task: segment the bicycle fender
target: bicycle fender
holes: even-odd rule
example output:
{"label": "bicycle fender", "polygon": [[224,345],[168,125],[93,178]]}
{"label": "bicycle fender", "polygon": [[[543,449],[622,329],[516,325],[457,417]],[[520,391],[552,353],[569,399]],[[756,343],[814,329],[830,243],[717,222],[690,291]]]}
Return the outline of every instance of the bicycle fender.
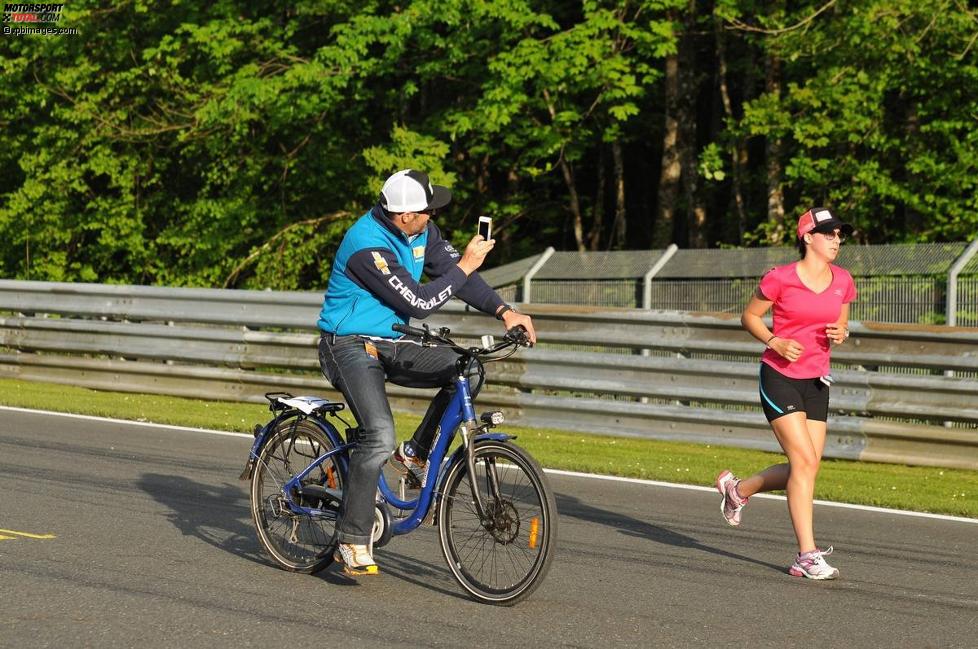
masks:
{"label": "bicycle fender", "polygon": [[473,442],[477,442],[486,440],[499,441],[504,441],[512,439],[517,439],[515,435],[504,433],[484,433],[478,435],[473,438]]}
{"label": "bicycle fender", "polygon": [[249,454],[243,472],[238,476],[241,481],[250,480],[257,459],[262,449],[273,431],[282,423],[300,417],[320,429],[334,445],[339,446],[343,443],[338,431],[330,423],[316,417],[310,417],[297,409],[291,409],[283,412],[264,425],[256,425],[254,431],[255,441]]}

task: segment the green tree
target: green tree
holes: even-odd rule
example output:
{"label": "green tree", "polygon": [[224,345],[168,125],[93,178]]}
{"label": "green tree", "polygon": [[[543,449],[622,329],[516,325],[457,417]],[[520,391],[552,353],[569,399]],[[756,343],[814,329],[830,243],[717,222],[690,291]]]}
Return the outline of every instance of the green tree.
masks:
{"label": "green tree", "polygon": [[[966,240],[978,232],[978,127],[978,66],[978,48],[974,48],[978,25],[976,14],[964,4],[947,0],[902,0],[809,3],[783,19],[782,26],[750,25],[734,16],[730,21],[739,29],[765,34],[765,45],[785,63],[786,90],[782,95],[767,93],[746,103],[741,127],[748,135],[786,139],[785,176],[794,207],[826,203],[858,226],[860,240],[867,242]],[[776,225],[770,221],[760,224],[762,230]]]}
{"label": "green tree", "polygon": [[[792,215],[810,203],[827,204],[855,222],[864,242],[970,239],[978,229],[976,11],[960,0],[808,0],[790,3],[749,0],[367,0],[176,3],[80,0],[65,7],[63,23],[80,31],[73,37],[5,36],[0,41],[0,237],[0,271],[4,276],[51,280],[321,290],[340,238],[348,225],[371,206],[386,174],[413,165],[453,188],[455,200],[438,224],[460,244],[470,236],[479,213],[496,217],[498,262],[535,254],[545,245],[580,249],[773,242],[789,238]],[[663,172],[674,145],[681,175]],[[677,218],[663,228],[660,202]]]}

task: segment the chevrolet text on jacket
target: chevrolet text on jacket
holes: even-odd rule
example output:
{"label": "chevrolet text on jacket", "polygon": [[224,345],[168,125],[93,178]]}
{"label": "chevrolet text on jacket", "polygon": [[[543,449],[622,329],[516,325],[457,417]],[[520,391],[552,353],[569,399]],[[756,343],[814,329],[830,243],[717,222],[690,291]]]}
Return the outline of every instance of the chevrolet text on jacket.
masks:
{"label": "chevrolet text on jacket", "polygon": [[[493,314],[504,303],[498,295],[476,272],[467,277],[457,265],[460,255],[451,244],[443,239],[437,227],[430,220],[425,231],[410,238],[394,226],[379,206],[375,206],[349,229],[342,240],[333,264],[318,325],[321,331],[338,335],[360,335],[394,339],[402,336],[391,329],[393,324],[407,324],[411,318],[423,319],[438,309],[454,295],[483,312]],[[426,284],[419,283],[423,272],[430,279]]]}

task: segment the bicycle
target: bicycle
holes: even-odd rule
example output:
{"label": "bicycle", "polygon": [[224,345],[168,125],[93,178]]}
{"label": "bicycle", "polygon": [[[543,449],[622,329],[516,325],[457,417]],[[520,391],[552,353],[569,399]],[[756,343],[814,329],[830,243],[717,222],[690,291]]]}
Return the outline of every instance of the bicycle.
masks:
{"label": "bicycle", "polygon": [[[441,549],[453,576],[472,598],[488,604],[513,605],[534,591],[549,570],[556,539],[557,513],[554,496],[539,464],[526,451],[512,443],[514,436],[491,430],[503,422],[502,412],[486,412],[477,420],[466,370],[474,362],[481,381],[485,374],[485,363],[503,360],[530,343],[523,328],[513,328],[498,344],[486,335],[481,347],[462,347],[449,338],[450,330],[393,326],[395,331],[419,337],[422,345],[448,345],[458,352],[456,391],[441,420],[422,476],[402,476],[397,494],[382,473],[379,484],[371,546],[383,546],[394,536],[414,531],[433,513],[432,524],[438,526]],[[346,404],[313,397],[295,397],[287,393],[267,393],[272,420],[254,428],[255,439],[241,479],[251,479],[250,499],[252,515],[261,545],[278,566],[293,572],[315,573],[331,565],[336,544],[335,531],[351,450],[355,446],[357,431],[338,414]],[[408,481],[416,478],[417,497],[408,498],[405,491]],[[327,418],[336,418],[346,426],[346,441]],[[459,434],[462,444],[449,454],[453,442]],[[391,507],[402,513],[395,520]]]}

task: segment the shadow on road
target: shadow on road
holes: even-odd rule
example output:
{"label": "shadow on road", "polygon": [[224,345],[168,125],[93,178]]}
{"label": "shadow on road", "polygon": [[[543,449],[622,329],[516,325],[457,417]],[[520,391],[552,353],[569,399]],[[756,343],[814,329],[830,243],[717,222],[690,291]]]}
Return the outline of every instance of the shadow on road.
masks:
{"label": "shadow on road", "polygon": [[637,538],[643,538],[658,543],[701,551],[736,560],[752,563],[784,573],[784,566],[773,564],[718,548],[703,544],[696,539],[678,532],[615,512],[602,509],[581,502],[578,498],[557,493],[556,498],[559,512],[562,517],[570,517],[589,522],[615,528],[622,534]]}
{"label": "shadow on road", "polygon": [[[435,581],[449,581],[454,584],[447,568],[440,568],[432,563],[398,553],[391,552],[388,545],[383,548],[377,550],[376,560],[381,566],[382,573],[391,575],[406,582],[437,593],[458,599],[467,601],[470,599],[458,588],[445,588],[435,585]],[[396,538],[393,543],[397,543]]]}
{"label": "shadow on road", "polygon": [[[186,536],[198,539],[214,547],[257,563],[275,567],[274,563],[266,556],[256,537],[246,491],[236,484],[213,485],[196,482],[181,475],[142,474],[137,483],[140,489],[168,508],[167,519]],[[383,559],[383,571],[407,582],[450,596],[466,599],[459,591],[441,588],[432,584],[433,579],[443,580],[448,576],[447,569],[439,569],[432,565],[384,548],[379,551]],[[339,572],[336,566],[331,566],[314,575],[331,584],[355,586],[357,582]]]}
{"label": "shadow on road", "polygon": [[142,474],[137,484],[140,488],[160,503],[169,508],[167,519],[186,536],[199,539],[215,547],[256,562],[268,564],[257,541],[252,523],[246,494],[242,488],[235,484],[225,484],[220,486],[198,483],[181,475]]}
{"label": "shadow on road", "polygon": [[[252,520],[246,491],[235,483],[218,486],[201,483],[176,475],[144,474],[137,483],[145,492],[170,509],[167,519],[186,536],[196,538],[222,550],[262,565],[278,568],[265,554],[258,542]],[[334,585],[355,585],[355,580],[347,578],[330,567],[315,575]]]}

